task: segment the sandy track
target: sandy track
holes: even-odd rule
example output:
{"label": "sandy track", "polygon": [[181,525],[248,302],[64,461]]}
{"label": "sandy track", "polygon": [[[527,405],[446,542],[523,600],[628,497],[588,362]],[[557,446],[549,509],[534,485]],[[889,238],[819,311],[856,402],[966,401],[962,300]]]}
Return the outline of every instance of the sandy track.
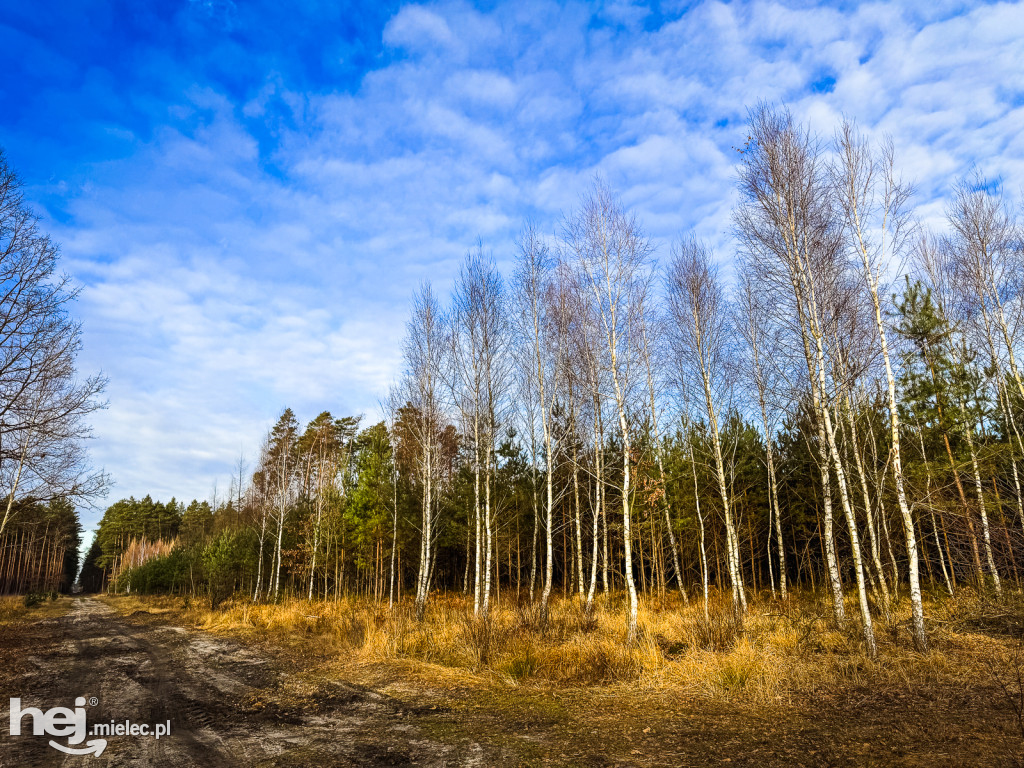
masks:
{"label": "sandy track", "polygon": [[425,737],[417,725],[418,714],[379,694],[338,683],[312,685],[279,669],[273,660],[233,641],[175,627],[135,623],[120,617],[97,599],[79,598],[65,616],[22,626],[4,641],[4,710],[7,697],[21,696],[23,707],[72,707],[75,696],[95,697],[99,702],[86,708],[88,723],[130,720],[137,723],[171,722],[170,737],[111,736],[102,756],[65,755],[48,746],[46,737],[32,735],[28,717],[21,737],[9,736],[4,712],[0,766],[175,766],[393,766],[414,765],[435,766],[486,765],[485,756],[479,744],[445,745]]}

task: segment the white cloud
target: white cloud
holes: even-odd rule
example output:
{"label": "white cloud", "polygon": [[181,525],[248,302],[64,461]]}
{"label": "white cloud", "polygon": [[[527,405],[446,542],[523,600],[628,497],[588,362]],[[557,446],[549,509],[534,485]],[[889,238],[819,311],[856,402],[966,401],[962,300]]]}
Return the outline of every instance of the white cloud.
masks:
{"label": "white cloud", "polygon": [[[550,233],[601,170],[640,216],[664,255],[672,237],[691,228],[727,255],[736,153],[747,108],[762,100],[790,102],[796,116],[826,131],[843,113],[857,118],[865,130],[893,135],[906,175],[918,181],[923,214],[933,221],[952,178],[976,163],[1016,192],[1024,182],[1020,61],[1024,60],[1024,12],[1020,5],[979,6],[954,17],[950,8],[912,13],[896,3],[845,9],[801,9],[757,0],[738,4],[704,3],[653,29],[644,10],[611,3],[595,25],[586,4],[502,3],[485,13],[460,4],[406,5],[382,29],[387,55],[352,87],[302,90],[275,70],[235,104],[215,80],[188,88],[177,104],[161,105],[152,130],[131,156],[97,164],[73,191],[68,216],[53,226],[69,270],[86,285],[80,304],[85,330],[84,370],[102,368],[111,376],[110,409],[97,420],[96,457],[118,478],[120,494],[204,495],[218,476],[222,490],[241,446],[253,458],[262,434],[286,404],[308,419],[320,410],[372,412],[398,368],[409,296],[424,278],[444,297],[459,260],[478,238],[503,262],[526,215]],[[284,116],[272,117],[276,102],[286,105]]]}
{"label": "white cloud", "polygon": [[388,23],[383,34],[384,40],[388,45],[407,48],[411,50],[429,50],[439,45],[443,47],[451,46],[455,40],[449,25],[442,16],[426,8],[416,5],[404,6]]}
{"label": "white cloud", "polygon": [[496,71],[471,70],[456,72],[450,79],[447,85],[456,97],[464,98],[471,104],[481,104],[503,110],[507,110],[515,106],[520,96],[520,89],[511,79]]}

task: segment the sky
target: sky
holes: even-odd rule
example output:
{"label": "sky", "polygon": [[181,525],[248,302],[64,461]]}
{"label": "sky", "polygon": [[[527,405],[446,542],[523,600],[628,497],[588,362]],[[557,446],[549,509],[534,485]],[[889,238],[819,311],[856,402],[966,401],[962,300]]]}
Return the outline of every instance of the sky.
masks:
{"label": "sky", "polygon": [[80,512],[91,529],[107,504],[128,495],[186,499],[224,495],[240,456],[252,469],[262,437],[287,406],[305,423],[323,410],[380,420],[380,401],[401,368],[400,346],[412,293],[426,279],[445,297],[462,257],[479,242],[507,271],[516,235],[527,219],[553,234],[600,173],[635,214],[664,258],[673,239],[688,232],[713,242],[720,259],[728,259],[737,158],[749,110],[761,101],[783,106],[827,140],[844,115],[873,137],[892,136],[903,177],[916,183],[915,210],[927,225],[942,226],[943,201],[958,177],[976,170],[999,181],[1017,201],[1024,182],[1024,5],[1001,3],[653,3],[448,2],[417,4],[312,0],[125,0],[121,2],[0,0],[0,146],[23,180],[25,196],[62,252],[62,267],[82,291],[73,311],[83,324],[79,371],[109,376],[107,409],[95,416],[91,455],[115,482],[106,500]]}

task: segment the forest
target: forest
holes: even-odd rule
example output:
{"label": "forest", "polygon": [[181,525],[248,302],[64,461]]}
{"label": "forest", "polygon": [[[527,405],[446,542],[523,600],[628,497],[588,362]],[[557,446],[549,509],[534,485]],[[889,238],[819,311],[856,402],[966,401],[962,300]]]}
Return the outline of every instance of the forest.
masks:
{"label": "forest", "polygon": [[304,425],[286,408],[261,445],[251,469],[241,458],[226,497],[189,503],[126,499],[107,508],[81,574],[86,589],[199,596],[211,605],[364,600],[378,606],[405,606],[417,620],[458,595],[465,613],[483,622],[502,605],[527,606],[537,627],[548,622],[556,600],[590,614],[598,602],[620,614],[626,644],[642,640],[646,608],[689,605],[704,622],[725,622],[740,633],[760,600],[791,601],[795,593],[822,597],[828,626],[848,629],[865,655],[878,654],[880,625],[925,652],[933,627],[930,607],[965,592],[984,600],[1006,600],[1019,591],[1024,543],[1021,335],[1024,244],[1013,206],[997,182],[976,174],[952,181],[941,228],[922,224],[891,141],[868,139],[849,121],[825,137],[796,122],[786,109],[761,104],[750,112],[747,141],[738,154],[728,254],[687,233],[659,254],[638,220],[600,177],[550,234],[528,221],[509,248],[512,271],[502,276],[492,255],[479,246],[465,255],[447,303],[425,282],[412,298],[400,373],[377,419],[323,412]]}

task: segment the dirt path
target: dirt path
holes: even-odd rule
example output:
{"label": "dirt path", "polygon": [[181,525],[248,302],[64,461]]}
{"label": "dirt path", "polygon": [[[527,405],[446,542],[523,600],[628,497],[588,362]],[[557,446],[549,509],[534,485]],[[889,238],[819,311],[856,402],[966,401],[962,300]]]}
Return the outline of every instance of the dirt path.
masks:
{"label": "dirt path", "polygon": [[3,698],[21,696],[23,708],[73,707],[76,695],[97,701],[86,709],[87,724],[111,722],[171,723],[171,734],[162,738],[111,735],[102,755],[65,755],[48,745],[46,736],[31,735],[31,717],[24,718],[22,736],[11,736],[4,721],[0,766],[24,768],[31,766],[317,766],[488,765],[482,746],[471,743],[449,745],[424,737],[416,721],[425,716],[381,695],[338,683],[307,683],[283,669],[274,660],[229,639],[192,632],[179,627],[136,623],[121,617],[97,599],[75,599],[67,615],[5,630],[0,637],[0,679],[5,680]]}

